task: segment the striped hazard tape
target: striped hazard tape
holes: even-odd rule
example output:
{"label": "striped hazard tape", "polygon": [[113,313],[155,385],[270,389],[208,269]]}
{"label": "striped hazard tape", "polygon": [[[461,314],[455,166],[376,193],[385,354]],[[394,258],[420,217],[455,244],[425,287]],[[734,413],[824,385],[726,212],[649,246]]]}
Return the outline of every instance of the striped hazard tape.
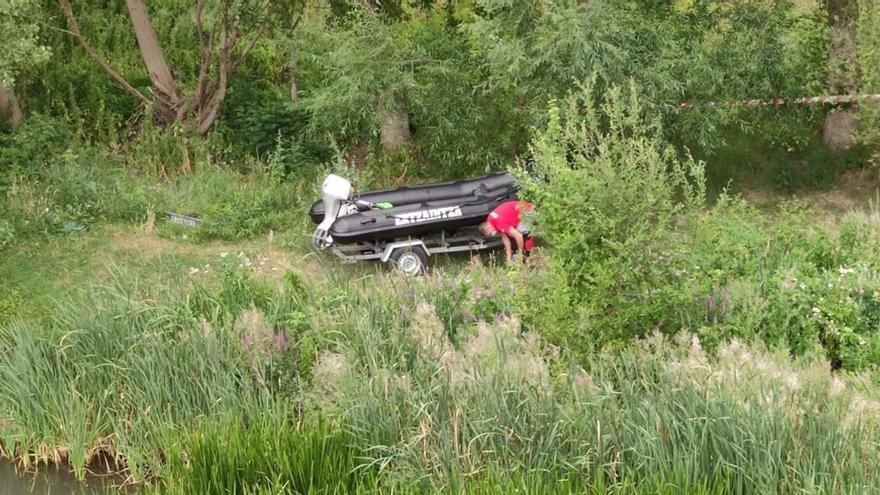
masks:
{"label": "striped hazard tape", "polygon": [[[724,106],[729,107],[737,107],[758,108],[771,106],[776,107],[787,105],[806,105],[817,104],[822,105],[827,104],[831,105],[864,103],[873,102],[880,102],[880,93],[874,93],[872,94],[844,95],[816,96],[812,97],[802,97],[790,99],[778,98],[768,100],[758,99],[730,101],[721,104],[714,102],[709,102],[708,105],[712,107]],[[684,102],[677,106],[682,109],[688,109],[694,107],[694,103]]]}

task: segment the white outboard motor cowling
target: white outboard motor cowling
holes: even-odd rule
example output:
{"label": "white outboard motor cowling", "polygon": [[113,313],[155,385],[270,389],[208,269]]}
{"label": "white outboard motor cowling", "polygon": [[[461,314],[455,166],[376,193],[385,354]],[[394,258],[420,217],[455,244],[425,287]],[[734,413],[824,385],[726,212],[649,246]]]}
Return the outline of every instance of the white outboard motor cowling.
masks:
{"label": "white outboard motor cowling", "polygon": [[333,241],[329,234],[329,230],[333,223],[338,217],[344,202],[349,200],[351,195],[352,187],[350,182],[344,178],[334,174],[330,174],[324,180],[322,186],[322,191],[325,214],[323,221],[317,227],[313,236],[313,244],[321,250],[331,245]]}

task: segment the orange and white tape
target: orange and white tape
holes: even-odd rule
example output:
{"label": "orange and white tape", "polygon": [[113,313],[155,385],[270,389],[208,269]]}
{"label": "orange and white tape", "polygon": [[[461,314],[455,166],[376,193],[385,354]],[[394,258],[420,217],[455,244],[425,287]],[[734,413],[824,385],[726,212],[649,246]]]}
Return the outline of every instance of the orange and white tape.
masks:
{"label": "orange and white tape", "polygon": [[[768,100],[756,99],[729,101],[725,103],[721,104],[714,102],[707,103],[710,107],[715,107],[719,106],[734,107],[760,108],[762,107],[777,107],[785,105],[804,105],[817,104],[822,105],[827,104],[832,105],[880,102],[880,93],[874,93],[872,94],[844,95],[816,96],[812,97],[802,97],[789,99],[777,98]],[[687,102],[683,102],[678,107],[682,109],[686,109],[693,108],[694,104]]]}

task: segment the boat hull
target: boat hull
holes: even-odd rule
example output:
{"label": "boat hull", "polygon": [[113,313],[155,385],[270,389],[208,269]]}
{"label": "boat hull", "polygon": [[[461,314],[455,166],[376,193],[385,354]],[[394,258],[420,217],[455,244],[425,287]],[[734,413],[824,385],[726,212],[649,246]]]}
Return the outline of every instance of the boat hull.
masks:
{"label": "boat hull", "polygon": [[345,244],[369,241],[391,240],[407,237],[444,231],[450,232],[482,223],[494,208],[505,201],[516,199],[516,189],[512,187],[498,189],[479,196],[441,200],[400,206],[384,210],[377,209],[348,215],[338,218],[331,227],[329,233],[334,243]]}
{"label": "boat hull", "polygon": [[[359,195],[358,199],[371,203],[389,202],[396,207],[410,205],[418,205],[440,201],[455,200],[463,202],[468,198],[473,199],[505,193],[516,190],[515,179],[507,173],[502,172],[483,176],[461,181],[453,181],[441,183],[368,192]],[[323,200],[317,200],[310,208],[309,214],[314,224],[319,224],[324,218],[325,210]]]}

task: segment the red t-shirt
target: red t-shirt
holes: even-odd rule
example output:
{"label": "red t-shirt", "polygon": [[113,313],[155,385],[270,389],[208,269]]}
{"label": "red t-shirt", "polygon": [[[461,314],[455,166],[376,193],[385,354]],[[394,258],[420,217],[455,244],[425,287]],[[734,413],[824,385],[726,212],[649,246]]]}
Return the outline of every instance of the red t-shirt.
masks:
{"label": "red t-shirt", "polygon": [[521,223],[521,212],[525,210],[532,210],[532,204],[527,202],[521,201],[511,200],[498,205],[489,215],[486,222],[496,230],[506,234],[511,227],[515,228]]}

